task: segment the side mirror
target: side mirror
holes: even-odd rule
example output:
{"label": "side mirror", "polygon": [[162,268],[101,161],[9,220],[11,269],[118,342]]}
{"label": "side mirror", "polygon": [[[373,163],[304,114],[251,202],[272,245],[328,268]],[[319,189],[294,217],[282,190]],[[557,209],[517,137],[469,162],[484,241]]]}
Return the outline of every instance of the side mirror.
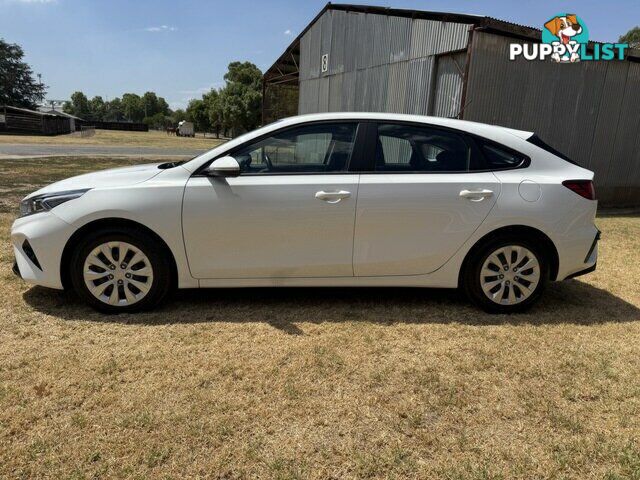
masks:
{"label": "side mirror", "polygon": [[229,156],[224,156],[213,161],[210,165],[205,171],[208,176],[221,177],[236,177],[240,175],[240,166],[238,162],[233,157]]}

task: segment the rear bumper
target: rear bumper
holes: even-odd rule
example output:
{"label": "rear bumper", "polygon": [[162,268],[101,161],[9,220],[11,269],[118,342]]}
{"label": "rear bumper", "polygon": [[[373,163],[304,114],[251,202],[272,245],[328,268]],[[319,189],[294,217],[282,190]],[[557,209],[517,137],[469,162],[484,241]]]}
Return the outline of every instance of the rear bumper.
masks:
{"label": "rear bumper", "polygon": [[590,246],[586,254],[583,258],[581,263],[577,265],[568,272],[562,276],[562,280],[572,279],[595,271],[598,258],[598,242],[601,237],[601,232],[596,228],[596,232],[591,241]]}
{"label": "rear bumper", "polygon": [[566,280],[578,277],[592,272],[596,270],[597,264],[597,263],[585,269],[572,274],[565,278],[565,280]]}
{"label": "rear bumper", "polygon": [[591,258],[593,255],[595,251],[597,257],[597,244],[601,237],[601,231],[597,229],[597,233],[587,254],[585,258],[585,263],[589,263],[591,260]]}

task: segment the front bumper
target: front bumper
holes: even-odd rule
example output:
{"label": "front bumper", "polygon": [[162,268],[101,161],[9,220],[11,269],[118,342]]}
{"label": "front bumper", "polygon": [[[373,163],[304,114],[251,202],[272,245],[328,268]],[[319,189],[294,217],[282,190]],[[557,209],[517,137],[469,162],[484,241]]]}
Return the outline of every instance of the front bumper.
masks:
{"label": "front bumper", "polygon": [[20,278],[22,278],[17,262],[15,259],[12,268],[12,272],[17,276]]}
{"label": "front bumper", "polygon": [[11,231],[11,240],[14,251],[15,261],[14,272],[20,276],[26,282],[51,288],[63,289],[60,272],[62,253],[67,242],[75,229],[51,212],[44,212],[25,217],[19,218],[14,222]]}

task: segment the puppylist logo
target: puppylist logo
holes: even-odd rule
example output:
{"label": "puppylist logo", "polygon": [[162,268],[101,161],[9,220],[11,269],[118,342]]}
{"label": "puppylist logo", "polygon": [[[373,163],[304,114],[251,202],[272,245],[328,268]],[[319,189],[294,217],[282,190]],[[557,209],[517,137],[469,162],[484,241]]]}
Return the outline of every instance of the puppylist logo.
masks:
{"label": "puppylist logo", "polygon": [[550,58],[557,63],[574,63],[580,61],[623,60],[628,44],[614,43],[593,43],[593,51],[587,51],[589,36],[588,29],[584,21],[575,14],[564,13],[553,16],[545,23],[542,33],[542,44],[532,44],[510,43],[509,60],[515,60],[521,56],[527,60],[546,60]]}

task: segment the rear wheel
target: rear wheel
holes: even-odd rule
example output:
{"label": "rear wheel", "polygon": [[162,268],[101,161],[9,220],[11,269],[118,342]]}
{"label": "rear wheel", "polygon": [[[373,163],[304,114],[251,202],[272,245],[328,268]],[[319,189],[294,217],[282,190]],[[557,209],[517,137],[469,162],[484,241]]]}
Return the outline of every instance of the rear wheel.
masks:
{"label": "rear wheel", "polygon": [[133,312],[152,308],[165,298],[171,287],[171,265],[164,251],[158,248],[157,243],[147,235],[131,230],[120,231],[99,231],[87,237],[75,250],[71,260],[71,280],[77,294],[87,303],[97,310],[107,313]]}
{"label": "rear wheel", "polygon": [[467,263],[463,278],[463,286],[470,299],[483,309],[492,313],[514,313],[528,309],[539,299],[549,280],[549,273],[548,262],[543,250],[531,241],[507,237],[501,237],[490,241],[476,251]]}

